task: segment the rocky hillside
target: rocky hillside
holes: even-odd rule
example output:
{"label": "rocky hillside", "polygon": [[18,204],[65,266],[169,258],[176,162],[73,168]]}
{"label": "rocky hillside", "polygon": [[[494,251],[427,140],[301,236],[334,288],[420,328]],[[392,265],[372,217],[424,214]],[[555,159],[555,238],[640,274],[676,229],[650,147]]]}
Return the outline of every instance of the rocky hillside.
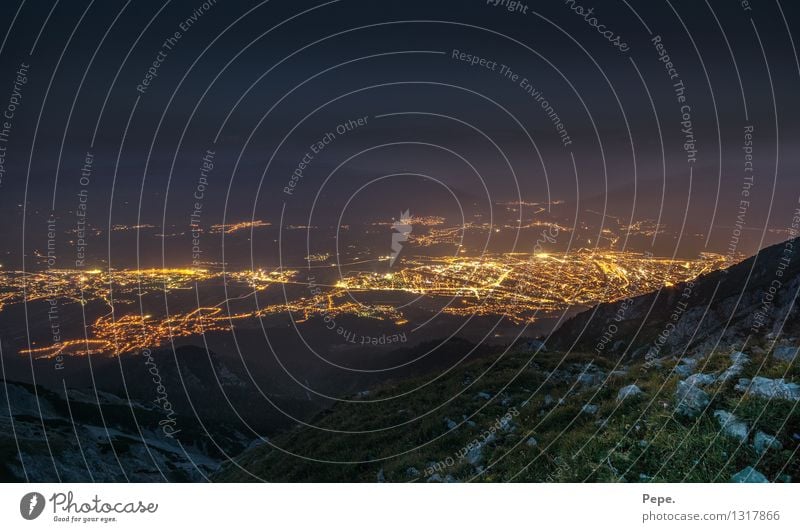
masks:
{"label": "rocky hillside", "polygon": [[380,401],[369,403],[342,403],[310,423],[321,428],[299,427],[226,463],[212,478],[219,481],[373,481],[416,482],[479,481],[732,481],[791,481],[800,478],[797,450],[800,443],[800,413],[798,409],[800,373],[796,365],[797,346],[759,355],[723,351],[689,359],[662,358],[648,368],[640,362],[623,365],[581,354],[510,352],[492,361],[475,362],[432,383],[421,379],[379,389],[353,400]]}
{"label": "rocky hillside", "polygon": [[[54,482],[197,481],[206,479],[224,457],[218,448],[207,443],[209,439],[191,418],[175,416],[172,426],[175,432],[162,430],[165,418],[163,409],[154,404],[126,400],[110,393],[87,390],[64,390],[59,394],[39,386],[9,381],[0,381],[0,481]],[[242,436],[222,425],[213,427],[212,435],[221,447],[243,450],[246,445]]]}

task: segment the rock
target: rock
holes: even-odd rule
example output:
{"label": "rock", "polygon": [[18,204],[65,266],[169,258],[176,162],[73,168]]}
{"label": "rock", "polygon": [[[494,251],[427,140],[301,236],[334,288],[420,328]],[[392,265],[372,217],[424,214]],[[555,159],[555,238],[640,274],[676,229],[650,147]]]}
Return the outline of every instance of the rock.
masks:
{"label": "rock", "polygon": [[721,426],[723,432],[729,436],[743,442],[747,441],[749,429],[746,423],[737,419],[733,414],[722,410],[716,410],[714,414]]}
{"label": "rock", "polygon": [[600,406],[591,404],[587,404],[582,407],[581,412],[588,415],[595,415],[598,411]]}
{"label": "rock", "polygon": [[447,475],[447,476],[443,478],[437,473],[432,474],[426,481],[427,482],[452,483],[457,481],[451,475]]}
{"label": "rock", "polygon": [[477,393],[476,397],[485,400],[490,400],[492,397],[489,393],[485,392],[481,392]]}
{"label": "rock", "polygon": [[724,383],[737,376],[740,374],[743,368],[735,365],[730,367],[720,374],[719,379],[720,382]]}
{"label": "rock", "polygon": [[734,365],[743,365],[750,362],[750,358],[746,354],[740,351],[737,351],[730,354],[730,359]]}
{"label": "rock", "polygon": [[772,355],[774,359],[785,362],[790,362],[796,358],[798,351],[798,346],[782,346],[777,348],[773,351]]}
{"label": "rock", "polygon": [[533,437],[531,437],[526,440],[526,445],[529,447],[536,447],[538,444],[537,440]]}
{"label": "rock", "polygon": [[580,372],[576,382],[583,387],[589,388],[601,385],[604,381],[606,377],[604,372],[597,366],[595,364],[590,363],[580,369],[574,368]]}
{"label": "rock", "polygon": [[691,385],[686,381],[679,381],[675,396],[677,404],[675,411],[679,414],[687,417],[694,418],[701,414],[710,403],[710,397],[707,393],[696,386]]}
{"label": "rock", "polygon": [[474,421],[470,420],[467,420],[466,423],[470,428],[473,428],[477,426],[477,425]]}
{"label": "rock", "polygon": [[444,421],[448,429],[448,430],[452,430],[456,428],[458,424],[449,418],[445,418]]}
{"label": "rock", "polygon": [[759,430],[754,437],[753,445],[756,451],[760,455],[765,454],[769,449],[779,450],[783,448],[779,440],[774,436],[769,435]]}
{"label": "rock", "polygon": [[382,468],[378,471],[377,476],[377,482],[381,483],[386,482],[386,480],[383,468]]}
{"label": "rock", "polygon": [[732,476],[731,481],[737,483],[769,483],[768,479],[761,473],[749,466]]}
{"label": "rock", "polygon": [[467,453],[465,459],[469,464],[475,466],[482,462],[483,458],[483,447],[481,444],[470,449]]}
{"label": "rock", "polygon": [[712,384],[717,381],[716,377],[710,374],[698,373],[690,376],[684,381],[691,386],[704,386]]}
{"label": "rock", "polygon": [[650,443],[646,440],[640,440],[638,443],[640,448],[647,448],[649,444]]}
{"label": "rock", "polygon": [[589,388],[593,387],[598,386],[603,383],[605,376],[601,373],[581,373],[578,378],[577,381],[579,385],[585,388]]}
{"label": "rock", "polygon": [[674,368],[674,372],[681,377],[686,377],[692,374],[697,364],[697,359],[688,357],[683,358],[678,360],[678,365]]}
{"label": "rock", "polygon": [[618,402],[624,401],[626,399],[638,396],[643,393],[641,389],[636,385],[632,384],[624,387],[619,390],[617,397]]}
{"label": "rock", "polygon": [[719,382],[725,382],[739,375],[744,369],[745,364],[749,363],[750,359],[745,353],[738,351],[730,354],[732,365],[719,376]]}
{"label": "rock", "polygon": [[783,399],[793,401],[800,400],[800,385],[785,382],[784,379],[771,379],[763,377],[754,377],[747,388],[747,393],[760,397],[771,399]]}
{"label": "rock", "polygon": [[546,406],[550,406],[554,401],[553,397],[549,394],[546,394],[543,400],[543,405]]}
{"label": "rock", "polygon": [[420,476],[420,474],[419,470],[414,467],[409,467],[406,471],[407,476],[412,477],[416,477]]}
{"label": "rock", "polygon": [[734,386],[734,390],[742,393],[746,392],[749,387],[751,380],[746,378],[741,378],[737,381],[739,382]]}
{"label": "rock", "polygon": [[502,431],[507,432],[514,432],[516,428],[515,422],[508,417],[504,417],[499,419],[499,426]]}

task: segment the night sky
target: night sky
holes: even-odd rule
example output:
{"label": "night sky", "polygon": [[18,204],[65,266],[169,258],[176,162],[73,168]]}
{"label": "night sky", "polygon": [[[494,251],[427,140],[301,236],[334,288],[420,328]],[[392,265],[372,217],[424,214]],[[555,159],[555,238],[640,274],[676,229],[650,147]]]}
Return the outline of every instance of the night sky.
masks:
{"label": "night sky", "polygon": [[[188,1],[30,1],[4,1],[0,35],[0,106],[7,112],[0,142],[3,170],[0,186],[0,236],[5,267],[41,267],[33,254],[46,248],[49,216],[56,220],[59,266],[70,267],[75,255],[74,234],[82,208],[90,233],[87,252],[94,262],[128,267],[134,244],[146,263],[174,253],[169,240],[150,236],[118,242],[108,236],[113,225],[149,224],[157,235],[186,231],[193,211],[199,211],[202,227],[261,218],[276,225],[305,224],[311,215],[334,224],[347,204],[347,220],[394,217],[402,204],[421,214],[453,213],[458,203],[486,216],[497,202],[559,200],[635,220],[659,216],[677,234],[715,235],[709,249],[723,252],[746,197],[744,232],[752,236],[747,253],[783,238],[800,195],[797,152],[800,70],[792,32],[800,16],[793,2],[677,1],[538,2],[454,1]],[[314,155],[293,187],[291,177],[313,145],[333,131],[335,137]],[[752,130],[752,173],[745,169],[745,130]]]}

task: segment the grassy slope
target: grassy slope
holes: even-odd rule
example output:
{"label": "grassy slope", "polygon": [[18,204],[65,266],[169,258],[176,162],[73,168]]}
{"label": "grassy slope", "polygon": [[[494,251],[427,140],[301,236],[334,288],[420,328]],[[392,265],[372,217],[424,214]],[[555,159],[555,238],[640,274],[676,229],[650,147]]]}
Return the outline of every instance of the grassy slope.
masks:
{"label": "grassy slope", "polygon": [[[293,453],[321,461],[298,458],[264,444],[236,458],[241,468],[228,463],[216,476],[217,481],[376,481],[380,475],[388,481],[426,481],[433,472],[432,463],[439,463],[438,474],[462,481],[722,481],[751,464],[773,481],[800,477],[794,435],[800,432],[800,413],[796,403],[747,397],[733,390],[734,382],[705,388],[714,398],[706,412],[694,421],[673,414],[678,377],[671,373],[674,361],[664,361],[662,367],[643,370],[639,364],[631,364],[624,375],[613,375],[601,386],[588,389],[574,385],[579,372],[573,371],[568,382],[557,384],[547,380],[547,369],[592,361],[609,374],[615,364],[579,354],[540,353],[530,366],[532,353],[511,352],[499,358],[471,362],[417,391],[428,379],[418,379],[377,388],[365,399],[373,401],[409,392],[401,399],[364,404],[342,403],[316,417],[310,424],[340,431],[361,431],[399,425],[394,429],[352,434],[297,427],[270,442]],[[712,411],[724,408],[746,422],[755,430],[777,435],[785,449],[768,453],[761,461],[750,444],[741,444],[721,433]],[[461,449],[513,409],[514,432],[497,431],[497,440],[484,447],[483,473],[477,476],[475,467],[457,457]],[[798,368],[770,361],[761,366],[766,354],[756,346],[750,353],[752,361],[741,376],[785,377],[797,383],[800,378]],[[698,363],[697,371],[722,370],[729,364],[727,353],[717,353]],[[635,382],[646,394],[618,403],[616,399],[619,388]],[[589,402],[600,407],[595,415],[580,414],[581,407]],[[445,417],[462,424],[453,431],[447,430]],[[476,396],[480,391],[493,395],[492,401]],[[547,394],[556,400],[550,405],[544,404]],[[475,427],[461,422],[466,414]],[[440,406],[443,398],[454,398],[450,403]],[[418,476],[408,473],[409,467],[420,471]],[[538,445],[526,444],[532,435]],[[419,421],[402,424],[419,415]],[[364,463],[334,464],[323,461]]]}

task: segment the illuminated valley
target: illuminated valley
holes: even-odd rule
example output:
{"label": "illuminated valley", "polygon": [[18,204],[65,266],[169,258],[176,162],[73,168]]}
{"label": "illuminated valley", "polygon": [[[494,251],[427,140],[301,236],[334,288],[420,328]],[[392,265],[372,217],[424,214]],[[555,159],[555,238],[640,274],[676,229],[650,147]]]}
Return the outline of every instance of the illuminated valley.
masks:
{"label": "illuminated valley", "polygon": [[[388,256],[365,262],[276,269],[229,271],[190,268],[126,270],[48,270],[37,272],[0,271],[0,312],[7,312],[24,301],[29,305],[40,304],[61,310],[71,305],[82,305],[86,334],[70,338],[58,336],[51,342],[33,342],[19,354],[50,359],[63,354],[86,355],[92,354],[115,355],[162,346],[175,339],[200,335],[214,331],[225,331],[247,320],[270,318],[303,323],[315,317],[352,317],[402,325],[419,320],[420,314],[462,317],[495,316],[519,325],[574,308],[612,301],[674,285],[728,265],[723,255],[705,254],[694,260],[662,258],[631,252],[581,250],[572,253],[498,254],[471,257],[460,254],[452,257],[408,256],[390,269]],[[154,312],[153,307],[169,311]]]}

